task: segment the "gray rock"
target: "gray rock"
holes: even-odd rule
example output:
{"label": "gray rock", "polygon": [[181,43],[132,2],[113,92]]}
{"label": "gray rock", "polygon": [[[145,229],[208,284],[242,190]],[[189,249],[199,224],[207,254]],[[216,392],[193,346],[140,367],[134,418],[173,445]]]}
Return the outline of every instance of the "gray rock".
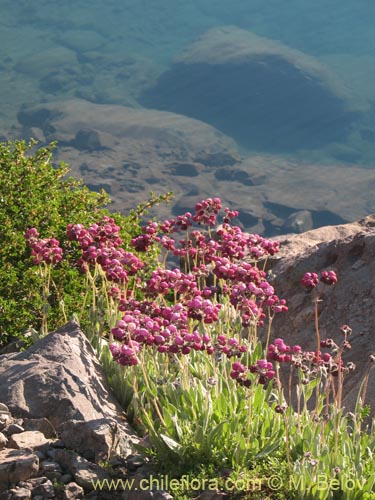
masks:
{"label": "gray rock", "polygon": [[46,453],[40,452],[42,451],[36,450],[35,453],[38,457],[40,461],[45,460],[46,460],[47,456],[46,458],[46,454],[47,452],[48,454],[48,449]]}
{"label": "gray rock", "polygon": [[53,471],[45,473],[49,480],[52,481],[53,484],[57,483],[61,483],[61,477],[64,475],[60,472],[56,471]]}
{"label": "gray rock", "polygon": [[51,122],[59,116],[59,112],[57,110],[46,107],[28,108],[24,107],[17,113],[17,118],[20,124],[24,127],[28,128],[33,127],[37,127],[43,130],[47,130],[51,133],[51,127],[53,128]]}
{"label": "gray rock", "polygon": [[141,455],[135,455],[127,458],[127,468],[128,466],[129,470],[134,471],[136,470],[143,465],[144,465],[145,461],[144,457]]}
{"label": "gray rock", "polygon": [[78,61],[75,53],[71,50],[61,47],[52,47],[42,51],[38,51],[38,53],[29,53],[18,61],[16,66],[16,70],[28,75],[34,76],[38,79],[45,77],[50,71],[58,71],[62,69],[67,69],[71,70],[80,68],[79,67]]}
{"label": "gray rock", "polygon": [[66,447],[65,443],[62,439],[58,439],[53,442],[53,448],[55,449],[64,448]]}
{"label": "gray rock", "polygon": [[6,447],[7,446],[8,440],[6,436],[2,433],[0,431],[0,450]]}
{"label": "gray rock", "polygon": [[6,430],[7,435],[10,436],[14,434],[16,434],[23,433],[25,430],[23,426],[15,423],[14,423],[10,425],[9,425]]}
{"label": "gray rock", "polygon": [[53,482],[58,481],[60,480],[63,474],[63,472],[59,464],[56,462],[49,461],[45,460],[45,461],[40,462],[40,473],[44,474],[49,480]]}
{"label": "gray rock", "polygon": [[76,483],[74,482],[69,482],[65,487],[63,493],[63,497],[62,495],[63,500],[74,500],[82,498],[82,497],[84,493],[84,489]]}
{"label": "gray rock", "polygon": [[245,186],[252,186],[254,185],[248,172],[244,171],[245,170],[238,169],[231,167],[221,168],[216,170],[214,175],[217,180],[226,182],[231,181],[238,182]]}
{"label": "gray rock", "polygon": [[25,418],[23,425],[25,430],[32,431],[38,431],[42,433],[46,438],[51,439],[56,439],[57,435],[56,431],[53,426],[47,418],[31,419]]}
{"label": "gray rock", "polygon": [[56,452],[56,448],[53,447],[49,448],[46,452],[46,457],[47,457],[53,461],[55,460]]}
{"label": "gray rock", "polygon": [[102,145],[101,145],[99,133],[95,130],[86,128],[79,130],[76,134],[74,139],[71,144],[79,150],[93,151],[102,149]]}
{"label": "gray rock", "polygon": [[158,148],[159,152],[170,155],[174,151],[173,157],[181,156],[182,162],[191,158],[191,154],[200,157],[217,158],[217,161],[230,161],[235,163],[239,158],[234,141],[207,124],[178,114],[154,110],[138,109],[115,105],[101,105],[77,99],[56,103],[50,103],[24,108],[17,114],[20,124],[26,127],[37,126],[42,129],[48,140],[53,138],[63,143],[71,145],[78,133],[82,130],[87,130],[89,124],[89,129],[98,133],[101,146],[111,149],[121,140],[127,149],[132,143],[136,150],[140,147]]}
{"label": "gray rock", "polygon": [[105,43],[106,39],[102,35],[95,31],[87,30],[64,30],[59,36],[59,40],[62,45],[80,53],[97,49]]}
{"label": "gray rock", "polygon": [[12,417],[11,417],[10,413],[3,412],[2,414],[0,411],[0,430],[2,431],[11,425],[12,421]]}
{"label": "gray rock", "polygon": [[9,490],[11,500],[30,500],[31,496],[31,490],[21,487],[20,487]]}
{"label": "gray rock", "polygon": [[66,450],[57,450],[56,459],[61,466],[65,470],[73,476],[76,483],[86,490],[91,491],[95,489],[95,485],[97,481],[110,480],[110,477],[104,469],[98,465],[89,461],[73,452]]}
{"label": "gray rock", "polygon": [[283,226],[284,232],[300,233],[308,231],[314,228],[314,224],[313,217],[311,212],[307,210],[302,210],[293,213],[287,217]]}
{"label": "gray rock", "polygon": [[[347,408],[353,409],[361,382],[369,366],[369,355],[375,352],[375,287],[375,214],[353,223],[343,225],[323,227],[297,235],[289,235],[285,238],[278,238],[281,242],[281,250],[276,259],[271,259],[272,270],[276,277],[273,283],[279,296],[287,299],[288,313],[276,315],[273,324],[273,330],[289,344],[298,344],[307,350],[316,350],[316,340],[314,332],[314,297],[319,295],[322,300],[319,304],[319,327],[321,339],[332,338],[339,346],[344,338],[339,328],[346,323],[352,328],[352,334],[349,338],[351,349],[343,354],[343,362],[354,361],[357,370],[345,376],[344,384],[345,404]],[[338,282],[335,286],[321,285],[311,293],[303,288],[300,282],[305,272],[318,272],[331,269],[337,272]],[[375,377],[371,375],[368,384],[366,402],[373,407],[375,403]]]}
{"label": "gray rock", "polygon": [[97,462],[100,460],[107,460],[110,456],[113,450],[117,449],[119,438],[119,432],[118,425],[114,420],[108,419],[99,419],[87,422],[81,421],[71,420],[62,425],[61,430],[61,437],[68,448],[73,449],[79,453],[85,458]]}
{"label": "gray rock", "polygon": [[26,482],[30,484],[32,489],[33,489],[42,484],[48,480],[48,478],[42,475],[38,475],[40,476],[33,478],[31,478]]}
{"label": "gray rock", "polygon": [[54,487],[52,482],[49,479],[33,488],[33,495],[39,495],[46,499],[50,498],[54,498],[56,497]]}
{"label": "gray rock", "polygon": [[223,151],[216,151],[214,152],[204,152],[194,157],[194,161],[202,164],[208,167],[219,167],[229,165],[231,166],[239,162],[239,157],[233,154]]}
{"label": "gray rock", "polygon": [[67,92],[75,88],[79,79],[79,69],[74,70],[66,68],[60,68],[50,72],[39,81],[39,89],[45,93],[53,94],[57,94],[60,92]]}
{"label": "gray rock", "polygon": [[305,148],[309,149],[320,147],[328,143],[344,140],[355,117],[350,97],[339,79],[316,59],[297,50],[289,48],[280,43],[232,26],[210,29],[183,52],[166,72],[160,76],[158,82],[141,96],[140,102],[147,107],[171,111],[202,120],[234,138],[247,148],[269,151],[291,151]]}
{"label": "gray rock", "polygon": [[16,434],[12,434],[9,439],[8,444],[9,448],[22,449],[29,448],[27,449],[35,450],[44,451],[48,449],[50,442],[41,432],[37,431],[26,431]]}
{"label": "gray rock", "polygon": [[0,451],[0,488],[5,487],[10,483],[16,483],[20,481],[25,481],[34,476],[35,476],[39,468],[39,460],[37,456],[29,450],[4,449]]}
{"label": "gray rock", "polygon": [[191,177],[195,177],[199,175],[199,169],[196,164],[188,163],[182,163],[174,162],[176,163],[171,163],[166,165],[166,169],[167,168],[170,175],[176,176]]}
{"label": "gray rock", "polygon": [[[21,348],[26,346],[26,342],[18,339],[19,340],[10,340],[4,347],[0,348],[0,355],[3,354],[14,352],[18,352],[22,349]],[[35,139],[41,142],[38,133],[36,133],[36,130],[30,130],[32,137],[35,137]]]}
{"label": "gray rock", "polygon": [[70,474],[66,473],[61,476],[60,481],[65,484],[67,484],[71,482],[72,482],[73,478],[74,477]]}
{"label": "gray rock", "polygon": [[[123,418],[123,411],[113,396],[106,381],[105,376],[92,348],[76,323],[71,322],[37,342],[25,352],[3,355],[0,367],[0,399],[8,405],[12,412],[28,418],[47,418],[58,431],[67,420],[73,419],[87,422],[105,418],[117,423],[117,436],[112,441],[118,447],[113,451],[128,455],[132,449],[132,443],[138,441],[138,437]],[[102,435],[98,442],[102,446]]]}
{"label": "gray rock", "polygon": [[45,472],[59,470],[57,471],[62,472],[62,470],[59,464],[56,462],[46,460],[41,462],[40,463],[40,468],[41,472]]}

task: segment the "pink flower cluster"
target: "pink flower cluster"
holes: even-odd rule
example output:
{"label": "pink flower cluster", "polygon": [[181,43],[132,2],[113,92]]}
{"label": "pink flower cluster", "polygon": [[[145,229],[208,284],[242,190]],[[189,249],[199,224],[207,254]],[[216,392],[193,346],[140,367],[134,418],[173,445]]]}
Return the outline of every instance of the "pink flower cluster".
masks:
{"label": "pink flower cluster", "polygon": [[292,356],[293,354],[298,355],[302,350],[299,345],[290,346],[285,344],[284,340],[280,338],[276,338],[274,342],[269,345],[267,359],[270,360],[280,362],[290,362],[293,360]]}
{"label": "pink flower cluster", "polygon": [[350,345],[345,339],[340,349],[331,339],[322,340],[319,346],[329,348],[332,352],[310,351],[303,351],[300,345],[295,345],[291,346],[286,344],[283,339],[277,338],[268,346],[267,360],[272,362],[285,363],[289,363],[301,369],[305,373],[315,374],[318,368],[324,368],[327,372],[333,376],[337,376],[339,371],[345,372],[354,369],[353,363],[349,363],[345,366],[341,356],[337,357],[337,353],[341,350],[346,349],[350,349]]}
{"label": "pink flower cluster", "polygon": [[[224,223],[215,231],[215,238],[210,237],[210,233],[191,228],[194,223],[211,226],[216,223],[221,207],[221,201],[217,198],[210,198],[197,204],[194,217],[188,212],[183,215],[159,224],[151,222],[143,228],[141,235],[133,239],[132,243],[138,251],[148,249],[151,244],[158,243],[167,251],[187,262],[192,262],[190,267],[193,274],[187,274],[180,278],[175,277],[176,271],[162,271],[158,269],[147,284],[145,294],[155,297],[159,293],[165,295],[186,293],[181,288],[181,280],[184,287],[189,287],[193,296],[202,295],[206,298],[214,296],[213,290],[206,289],[202,294],[197,293],[197,283],[201,277],[209,278],[210,274],[215,276],[219,281],[220,292],[229,296],[231,304],[241,313],[243,326],[256,325],[262,326],[268,310],[272,314],[287,311],[286,301],[275,294],[273,287],[266,281],[266,273],[256,267],[257,262],[275,254],[279,249],[279,243],[254,234],[246,234],[239,227],[230,225],[231,219],[239,213],[225,208]],[[170,236],[174,233],[178,233],[183,230],[187,232],[185,237],[179,241]],[[208,304],[202,304],[198,309],[207,308]],[[197,313],[195,317],[199,319],[201,315]],[[213,314],[213,322],[217,315]],[[174,281],[172,287],[170,278]]]}
{"label": "pink flower cluster", "polygon": [[159,295],[166,295],[172,292],[177,294],[192,297],[198,290],[195,276],[192,274],[186,274],[177,269],[169,270],[160,267],[151,273],[151,278],[147,280],[144,287],[146,296],[151,297],[156,297]]}
{"label": "pink flower cluster", "polygon": [[209,355],[232,357],[241,357],[247,349],[246,345],[242,344],[237,338],[226,335],[218,335],[213,337],[207,332],[202,333],[195,330],[191,331],[190,324],[190,319],[197,319],[207,324],[217,320],[217,312],[220,305],[215,305],[198,295],[192,299],[180,301],[171,306],[161,305],[155,300],[138,302],[132,298],[126,299],[122,298],[120,308],[124,314],[111,331],[114,338],[129,350],[119,350],[119,346],[115,343],[111,344],[111,352],[118,363],[125,365],[131,365],[139,363],[137,356],[142,348],[154,348],[160,353],[165,353],[169,355],[187,355],[192,351],[204,351]]}
{"label": "pink flower cluster", "polygon": [[193,221],[199,224],[204,225],[208,225],[212,227],[216,225],[217,219],[218,214],[222,207],[220,198],[209,198],[195,205],[195,214],[193,217]]}
{"label": "pink flower cluster", "polygon": [[27,245],[31,248],[31,255],[34,257],[33,262],[36,266],[42,262],[49,264],[55,264],[61,261],[63,252],[61,248],[58,240],[54,238],[47,238],[41,239],[39,234],[36,228],[31,228],[26,231],[25,236],[26,241]]}
{"label": "pink flower cluster", "polygon": [[154,348],[160,353],[188,355],[192,350],[205,351],[209,354],[213,353],[214,349],[211,343],[211,338],[206,334],[202,334],[197,331],[189,332],[187,312],[179,303],[171,307],[160,306],[152,302],[140,304],[135,301],[128,301],[129,308],[124,314],[122,318],[112,330],[113,337],[123,343],[121,347],[114,343],[110,345],[111,352],[116,361],[123,365],[133,365],[138,363],[137,355],[143,347]]}
{"label": "pink flower cluster", "polygon": [[[92,266],[100,265],[111,285],[109,295],[117,302],[118,310],[124,314],[111,332],[118,344],[113,343],[110,348],[114,358],[120,363],[126,365],[137,364],[140,351],[147,347],[169,355],[186,354],[198,350],[220,357],[241,357],[248,347],[231,335],[211,335],[210,325],[218,322],[222,305],[217,298],[226,295],[241,318],[243,326],[263,325],[267,313],[272,314],[288,310],[284,300],[278,298],[272,285],[267,281],[265,272],[258,269],[256,262],[278,252],[278,243],[255,235],[244,234],[239,227],[229,224],[239,213],[225,208],[223,222],[212,238],[211,229],[217,222],[222,205],[219,198],[209,198],[196,205],[194,215],[189,212],[162,223],[151,221],[143,227],[142,234],[132,239],[132,246],[138,251],[147,251],[152,245],[157,244],[185,262],[190,272],[184,272],[177,268],[171,270],[160,266],[145,277],[139,273],[144,267],[143,262],[134,254],[125,250],[119,233],[120,229],[113,218],[105,216],[101,221],[86,227],[82,224],[68,224],[67,229],[68,239],[77,243],[81,253],[76,265],[85,273]],[[56,262],[62,258],[57,240],[39,240],[36,230],[32,229],[27,234],[28,243],[32,245],[36,263],[44,259]],[[128,282],[130,276],[135,276],[134,289],[125,292],[120,285]],[[138,289],[145,300],[135,300]],[[172,238],[176,234],[183,235],[180,239]],[[208,230],[201,229],[205,224]],[[194,229],[194,225],[202,226]]]}
{"label": "pink flower cluster", "polygon": [[216,352],[220,358],[223,353],[227,358],[236,357],[241,357],[244,352],[248,351],[246,345],[240,343],[238,339],[234,337],[229,337],[225,335],[221,334],[217,336],[217,341],[215,345]]}
{"label": "pink flower cluster", "polygon": [[336,273],[332,270],[328,271],[322,271],[320,281],[328,285],[335,285],[338,281],[338,279]]}
{"label": "pink flower cluster", "polygon": [[107,279],[115,283],[126,283],[131,275],[135,275],[143,266],[143,262],[136,256],[132,253],[126,251],[121,247],[122,241],[119,235],[119,226],[116,225],[113,218],[105,216],[99,223],[94,223],[86,229],[82,224],[69,224],[67,227],[67,235],[69,239],[77,241],[83,254],[78,261],[78,265],[84,273],[88,270],[89,265],[99,264],[105,272]]}
{"label": "pink flower cluster", "polygon": [[305,273],[301,281],[302,285],[309,289],[315,288],[320,282],[329,285],[335,285],[338,281],[337,275],[336,275],[335,271],[331,270],[329,271],[322,271],[319,278],[318,274],[313,272],[313,273],[309,272]]}
{"label": "pink flower cluster", "polygon": [[[287,364],[288,363],[302,370],[305,375],[305,381],[308,381],[308,376],[315,377],[319,369],[324,369],[324,372],[336,378],[339,372],[346,373],[355,369],[355,365],[350,362],[345,365],[342,359],[336,354],[346,349],[350,349],[350,345],[346,339],[346,333],[345,338],[341,346],[337,346],[333,340],[329,339],[321,341],[321,347],[330,348],[332,352],[303,351],[300,345],[289,345],[281,338],[277,338],[269,345],[266,359],[259,359],[249,367],[238,361],[232,362],[231,378],[235,380],[241,385],[248,387],[252,384],[253,379],[250,374],[256,374],[258,378],[257,382],[263,385],[275,379],[276,373],[273,363]],[[347,332],[350,327],[344,325],[341,329]]]}
{"label": "pink flower cluster", "polygon": [[141,252],[145,252],[149,250],[152,245],[160,241],[160,237],[157,235],[159,226],[157,222],[150,221],[147,226],[143,227],[142,234],[134,238],[133,238],[131,242],[136,251]]}
{"label": "pink flower cluster", "polygon": [[249,374],[257,374],[258,378],[258,384],[264,385],[268,382],[274,379],[276,375],[272,362],[264,359],[258,359],[256,363],[252,365],[248,368],[240,362],[236,362],[232,363],[232,370],[230,374],[231,378],[237,381],[237,383],[246,387],[250,387],[251,383],[251,378],[249,378]]}

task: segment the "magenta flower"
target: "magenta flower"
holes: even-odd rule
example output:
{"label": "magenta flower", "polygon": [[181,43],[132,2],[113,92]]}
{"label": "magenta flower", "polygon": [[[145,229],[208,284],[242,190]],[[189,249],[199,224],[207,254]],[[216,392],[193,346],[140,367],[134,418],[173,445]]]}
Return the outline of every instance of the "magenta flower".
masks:
{"label": "magenta flower", "polygon": [[317,273],[314,273],[306,272],[301,281],[302,285],[309,289],[315,288],[319,282],[319,278]]}
{"label": "magenta flower", "polygon": [[26,231],[25,236],[26,242],[29,247],[31,247],[31,255],[34,257],[33,262],[36,266],[42,262],[44,262],[47,264],[55,264],[62,260],[62,254],[63,252],[61,248],[58,240],[54,238],[39,239],[39,233],[35,228],[31,228]]}
{"label": "magenta flower", "polygon": [[332,270],[328,271],[322,271],[321,274],[320,281],[328,285],[335,285],[338,281],[338,279],[336,273]]}
{"label": "magenta flower", "polygon": [[205,224],[210,226],[214,226],[217,220],[217,216],[222,207],[221,200],[218,198],[209,198],[201,202],[196,204],[195,209],[195,214],[192,219],[199,224]]}

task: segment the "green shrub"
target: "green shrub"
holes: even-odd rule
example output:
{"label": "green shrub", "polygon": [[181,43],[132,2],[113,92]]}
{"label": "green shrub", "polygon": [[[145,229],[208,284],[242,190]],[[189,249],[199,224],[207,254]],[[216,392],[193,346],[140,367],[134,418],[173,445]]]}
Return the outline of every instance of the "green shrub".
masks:
{"label": "green shrub", "polygon": [[[10,337],[22,335],[31,326],[39,330],[46,306],[48,307],[49,327],[53,328],[79,309],[85,292],[82,278],[77,267],[72,266],[70,257],[74,257],[74,250],[66,236],[66,227],[68,223],[90,224],[105,215],[112,215],[121,229],[121,236],[125,245],[129,243],[131,236],[139,231],[138,215],[150,202],[126,217],[119,214],[111,214],[103,207],[111,201],[103,190],[99,193],[90,191],[81,181],[66,177],[69,170],[66,164],[61,163],[57,168],[52,165],[52,152],[55,146],[52,142],[48,147],[35,148],[36,142],[15,141],[6,143],[0,143],[0,222],[1,226],[0,241],[0,347],[6,343]],[[42,238],[53,236],[59,239],[64,251],[65,258],[53,271],[53,281],[47,304],[43,302],[42,294],[43,278],[34,265],[25,241],[24,234],[29,227],[37,227]]]}

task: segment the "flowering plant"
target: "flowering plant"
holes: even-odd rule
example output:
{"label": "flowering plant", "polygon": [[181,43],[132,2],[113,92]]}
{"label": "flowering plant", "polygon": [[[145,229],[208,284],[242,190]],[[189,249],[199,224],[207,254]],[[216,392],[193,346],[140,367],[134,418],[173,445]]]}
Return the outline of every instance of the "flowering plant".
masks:
{"label": "flowering plant", "polygon": [[[245,470],[256,476],[261,463],[263,473],[276,459],[295,488],[284,487],[285,498],[333,499],[331,484],[323,491],[316,487],[318,475],[341,480],[337,483],[341,498],[360,498],[374,490],[375,466],[372,458],[375,448],[375,429],[363,427],[367,409],[364,403],[370,365],[359,395],[355,413],[348,415],[342,406],[343,379],[355,368],[353,363],[344,363],[342,353],[349,348],[350,326],[342,326],[343,341],[337,344],[333,339],[320,339],[316,313],[316,350],[310,352],[299,345],[289,345],[286,339],[273,338],[272,323],[275,316],[288,312],[286,301],[278,296],[266,273],[269,259],[278,252],[279,243],[259,236],[247,234],[231,222],[237,212],[225,208],[223,218],[219,220],[222,207],[219,198],[210,198],[197,204],[194,213],[188,212],[174,219],[159,222],[151,221],[131,241],[132,249],[124,246],[114,219],[107,216],[87,227],[81,224],[68,224],[67,237],[76,245],[79,256],[76,263],[91,287],[91,324],[87,333],[95,345],[117,396],[126,408],[128,417],[141,433],[148,433],[152,447],[141,449],[161,467],[176,475],[203,468],[219,474],[224,470]],[[34,228],[26,233],[36,263],[53,264],[62,257],[56,241],[41,239]],[[338,280],[334,270],[323,270],[319,275],[314,272],[305,274],[301,283],[313,292],[319,282],[324,286],[336,285]],[[149,252],[159,255],[159,266],[149,266],[145,257]],[[354,492],[346,478],[361,481]]]}

